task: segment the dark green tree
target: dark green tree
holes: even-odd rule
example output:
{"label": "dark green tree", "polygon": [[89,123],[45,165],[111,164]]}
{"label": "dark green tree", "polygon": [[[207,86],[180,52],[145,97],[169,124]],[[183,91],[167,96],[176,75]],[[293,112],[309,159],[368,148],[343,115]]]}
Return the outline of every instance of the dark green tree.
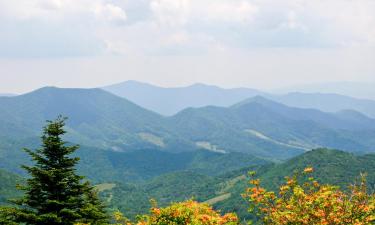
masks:
{"label": "dark green tree", "polygon": [[78,162],[79,158],[69,156],[79,148],[77,145],[70,146],[62,140],[62,136],[67,132],[64,129],[66,119],[60,116],[54,121],[48,121],[44,129],[41,148],[34,151],[28,149],[24,149],[32,158],[35,163],[35,166],[23,166],[31,176],[27,181],[26,185],[21,187],[25,194],[22,198],[14,201],[19,207],[7,209],[7,213],[13,218],[14,222],[25,224],[46,225],[71,225],[77,223],[106,224],[108,219],[104,207],[92,186],[83,177],[76,174],[75,166]]}

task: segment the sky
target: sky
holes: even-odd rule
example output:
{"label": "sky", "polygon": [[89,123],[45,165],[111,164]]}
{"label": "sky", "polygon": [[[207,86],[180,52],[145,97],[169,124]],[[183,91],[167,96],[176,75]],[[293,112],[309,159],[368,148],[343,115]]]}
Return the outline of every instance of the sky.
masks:
{"label": "sky", "polygon": [[370,83],[375,81],[375,0],[169,0],[0,0],[0,93],[24,93],[43,86],[76,87],[98,87],[128,80],[136,80],[167,87],[188,85],[196,82],[218,85],[224,87],[249,87],[267,90],[302,84],[347,81]]}

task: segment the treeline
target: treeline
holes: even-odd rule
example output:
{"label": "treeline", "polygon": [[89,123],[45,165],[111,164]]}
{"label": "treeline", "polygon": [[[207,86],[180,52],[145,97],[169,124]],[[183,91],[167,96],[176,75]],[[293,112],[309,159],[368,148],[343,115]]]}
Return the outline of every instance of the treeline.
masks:
{"label": "treeline", "polygon": [[[0,224],[61,225],[102,225],[106,224],[133,225],[231,225],[244,223],[233,213],[222,215],[207,204],[201,203],[191,200],[172,204],[161,209],[155,201],[151,201],[152,205],[149,214],[140,216],[134,221],[129,221],[121,212],[108,212],[104,204],[99,198],[93,186],[81,176],[77,175],[75,167],[80,158],[70,156],[77,150],[79,146],[70,146],[61,139],[64,134],[65,118],[60,117],[54,121],[49,121],[44,128],[41,148],[34,150],[25,149],[34,162],[34,166],[22,166],[30,174],[26,183],[18,187],[23,192],[23,197],[11,200],[12,205],[0,208]],[[286,178],[285,182],[275,191],[268,191],[262,187],[260,180],[255,178],[254,174],[243,197],[248,200],[250,210],[255,219],[254,223],[263,224],[347,224],[360,225],[373,224],[375,220],[375,195],[368,193],[365,176],[363,176],[351,186],[349,191],[343,191],[338,187],[330,185],[321,184],[311,176],[314,168],[308,167],[303,171]]]}

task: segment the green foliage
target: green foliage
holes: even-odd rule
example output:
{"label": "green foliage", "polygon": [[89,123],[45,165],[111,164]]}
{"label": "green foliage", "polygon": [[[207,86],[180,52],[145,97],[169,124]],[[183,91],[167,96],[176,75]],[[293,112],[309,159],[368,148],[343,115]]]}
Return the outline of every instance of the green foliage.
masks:
{"label": "green foliage", "polygon": [[19,184],[23,181],[22,177],[16,174],[0,169],[0,204],[5,204],[9,203],[8,200],[19,196],[23,193],[15,188],[17,184]]}
{"label": "green foliage", "polygon": [[232,213],[221,216],[218,212],[214,211],[208,204],[204,204],[193,201],[188,201],[171,204],[170,206],[163,208],[159,208],[153,207],[149,215],[144,216],[136,225],[238,225],[238,219],[236,215]]}
{"label": "green foliage", "polygon": [[193,198],[199,201],[204,201],[215,196],[218,189],[220,189],[220,180],[206,175],[199,174],[194,172],[185,171],[183,172],[176,172],[160,176],[141,184],[118,184],[113,189],[105,191],[101,193],[104,199],[109,199],[109,206],[113,209],[117,209],[125,213],[126,216],[133,219],[139,214],[147,212],[150,205],[149,200],[153,199],[157,200],[160,206],[166,206],[172,202],[183,201]]}
{"label": "green foliage", "polygon": [[[174,153],[159,150],[154,148],[124,152],[104,151],[106,150],[85,146],[81,146],[73,155],[81,159],[77,166],[78,172],[86,177],[91,181],[95,183],[110,182],[119,182],[128,181],[137,182],[147,180],[161,175],[167,173],[185,170],[190,170],[209,175],[216,175],[221,174],[253,164],[265,164],[269,161],[243,153],[231,153],[223,154],[202,150]],[[12,172],[25,176],[27,174],[22,170],[18,169],[19,164],[31,165],[30,160],[18,149],[26,145],[32,148],[37,148],[39,142],[30,138],[27,142],[11,142],[2,148],[0,142],[0,167]],[[13,160],[6,160],[11,157]]]}
{"label": "green foliage", "polygon": [[316,149],[297,157],[291,159],[284,163],[264,167],[258,173],[265,186],[270,189],[275,189],[283,183],[284,177],[294,173],[296,171],[300,171],[308,166],[312,166],[315,171],[317,180],[322,183],[327,183],[340,186],[341,188],[346,189],[347,187],[359,174],[364,173],[368,174],[368,184],[369,188],[375,189],[375,154],[360,155],[356,155],[337,150],[323,149]]}
{"label": "green foliage", "polygon": [[[291,159],[283,163],[263,166],[258,169],[250,168],[238,172],[245,174],[249,171],[257,170],[257,178],[261,179],[264,186],[266,188],[273,191],[278,191],[278,187],[284,182],[286,176],[288,176],[309,166],[313,167],[315,171],[314,174],[316,179],[321,183],[336,185],[344,190],[348,190],[349,185],[362,173],[366,173],[369,191],[375,191],[375,154],[371,154],[358,156],[341,151],[328,149],[316,149]],[[251,214],[247,212],[248,206],[247,202],[240,196],[248,185],[246,181],[240,181],[229,191],[233,194],[231,198],[215,204],[216,208],[220,209],[224,212],[236,212],[240,218],[251,218]]]}
{"label": "green foliage", "polygon": [[89,222],[93,224],[101,224],[105,222],[107,218],[102,204],[88,182],[82,182],[83,177],[76,175],[75,170],[75,166],[80,158],[68,156],[77,150],[79,146],[66,146],[60,137],[66,133],[63,128],[66,120],[60,117],[55,121],[49,121],[45,127],[42,139],[43,144],[41,148],[34,151],[27,149],[25,150],[32,158],[35,163],[35,166],[23,166],[30,176],[25,185],[20,188],[24,191],[24,197],[13,201],[18,207],[5,209],[4,213],[7,217],[11,217],[11,221],[19,223],[46,225],[52,224],[71,225],[77,222]]}
{"label": "green foliage", "polygon": [[261,186],[261,180],[252,178],[249,183],[251,184],[244,195],[250,202],[250,212],[255,213],[265,225],[287,225],[291,224],[308,225],[312,224],[359,225],[367,225],[374,224],[375,220],[375,194],[371,194],[367,192],[366,176],[361,175],[359,180],[354,182],[349,191],[345,193],[336,186],[328,184],[321,184],[310,174],[314,171],[313,167],[308,167],[303,170],[303,173],[297,172],[293,175],[285,178],[285,183],[278,188],[278,191],[268,191]]}
{"label": "green foliage", "polygon": [[191,172],[177,172],[157,177],[147,182],[139,184],[122,184],[118,183],[113,189],[107,190],[100,194],[107,200],[111,209],[118,209],[130,218],[135,218],[136,215],[146,213],[149,207],[149,199],[153,198],[159,202],[160,206],[166,206],[172,202],[183,201],[192,198],[201,202],[213,199],[213,207],[223,213],[235,212],[243,222],[254,219],[254,215],[248,212],[248,202],[242,197],[242,193],[248,187],[247,176],[248,171],[257,171],[257,176],[262,180],[264,185],[268,189],[277,191],[277,189],[284,181],[284,177],[310,166],[314,167],[315,171],[314,175],[319,182],[339,185],[344,191],[358,177],[361,172],[367,172],[368,184],[368,188],[373,188],[375,180],[374,176],[375,172],[374,154],[358,156],[348,153],[336,150],[324,149],[317,149],[294,158],[283,163],[246,167],[240,170],[230,172],[217,176],[209,176]]}
{"label": "green foliage", "polygon": [[322,146],[360,152],[371,152],[375,143],[375,120],[362,116],[344,116],[312,110],[292,108],[258,97],[232,107],[207,107],[192,109],[187,109],[173,116],[164,117],[140,107],[126,100],[99,89],[63,89],[47,87],[27,94],[9,98],[0,98],[0,167],[5,168],[12,166],[11,171],[15,170],[15,163],[4,160],[8,156],[16,159],[20,157],[20,152],[13,152],[14,146],[22,142],[26,142],[37,136],[40,127],[45,120],[56,116],[61,113],[70,117],[66,128],[69,132],[66,138],[71,142],[110,151],[132,151],[148,149],[153,149],[171,152],[191,151],[200,148],[197,143],[207,143],[227,152],[241,152],[264,158],[275,160],[283,160],[301,154],[306,150]]}

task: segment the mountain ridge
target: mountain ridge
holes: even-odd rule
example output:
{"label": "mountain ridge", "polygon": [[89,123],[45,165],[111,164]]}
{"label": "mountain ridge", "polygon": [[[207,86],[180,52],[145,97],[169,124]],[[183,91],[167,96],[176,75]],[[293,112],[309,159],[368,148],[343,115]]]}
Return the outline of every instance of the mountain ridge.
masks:
{"label": "mountain ridge", "polygon": [[292,92],[285,94],[274,94],[265,92],[250,88],[222,88],[218,86],[210,85],[199,83],[187,86],[177,87],[162,87],[136,81],[126,81],[121,83],[104,87],[102,88],[121,97],[127,98],[143,107],[150,109],[164,115],[173,115],[186,108],[191,107],[201,107],[210,105],[227,107],[254,96],[259,95],[275,101],[292,107],[305,108],[314,108],[326,112],[336,112],[350,109],[358,111],[375,119],[375,100],[357,98],[329,92],[314,93]]}
{"label": "mountain ridge", "polygon": [[[67,122],[67,140],[71,142],[112,151],[127,151],[152,148],[170,152],[193,151],[199,149],[221,152],[241,152],[272,160],[280,160],[300,154],[309,149],[320,147],[338,148],[350,151],[371,151],[374,142],[375,132],[374,120],[356,112],[336,114],[322,112],[318,110],[304,109],[289,107],[262,97],[255,97],[234,106],[226,107],[210,106],[186,109],[172,116],[166,117],[143,108],[130,101],[100,89],[63,89],[52,87],[46,87],[27,94],[14,97],[0,98],[0,130],[4,140],[15,137],[28,138],[37,136],[45,120],[52,119],[61,114],[70,118]],[[357,134],[360,129],[362,135]]]}
{"label": "mountain ridge", "polygon": [[230,106],[233,102],[237,102],[241,100],[245,97],[250,97],[262,93],[259,91],[254,89],[242,88],[224,89],[217,86],[198,83],[183,87],[176,87],[168,88],[156,86],[150,84],[134,81],[126,81],[121,83],[103,87],[103,89],[117,95],[128,99],[144,107],[160,113],[164,115],[170,116],[188,107],[202,107],[207,105],[211,105],[211,102],[217,102],[213,105],[222,106]]}

